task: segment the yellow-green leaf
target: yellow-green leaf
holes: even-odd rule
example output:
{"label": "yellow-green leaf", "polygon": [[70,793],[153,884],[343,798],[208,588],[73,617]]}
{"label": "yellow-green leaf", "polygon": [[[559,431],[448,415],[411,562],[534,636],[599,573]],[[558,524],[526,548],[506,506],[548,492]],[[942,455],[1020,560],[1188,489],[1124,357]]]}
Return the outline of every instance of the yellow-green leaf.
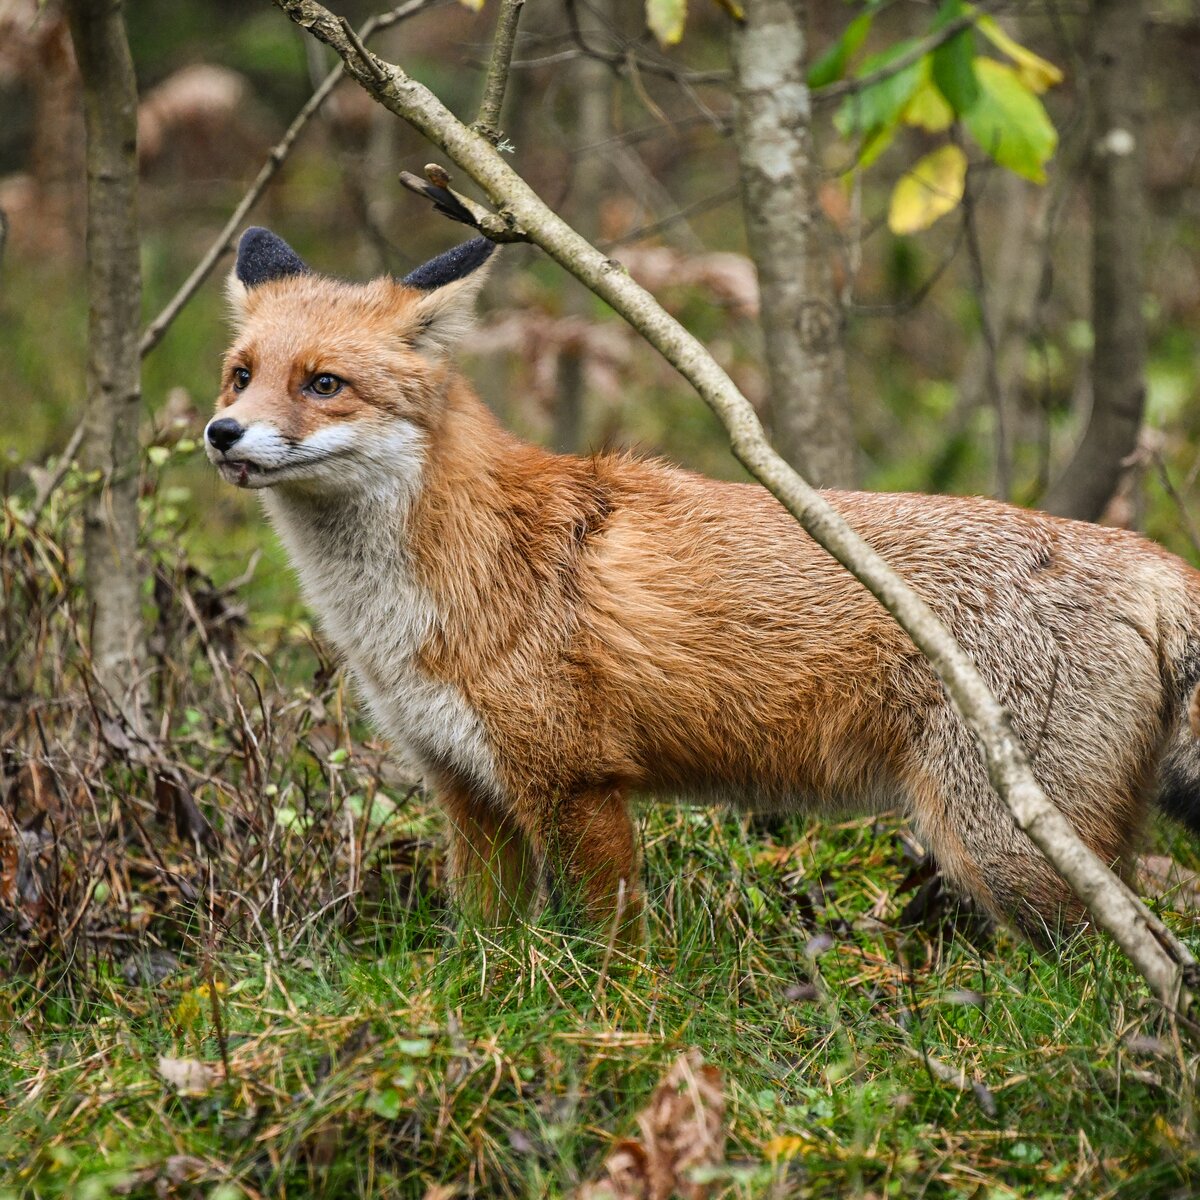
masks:
{"label": "yellow-green leaf", "polygon": [[482,11],[484,4],[484,0],[459,0],[460,4],[474,12]]}
{"label": "yellow-green leaf", "polygon": [[930,132],[941,132],[949,128],[954,118],[954,112],[931,78],[927,78],[918,88],[906,106],[902,114],[902,121],[906,124],[924,129]]}
{"label": "yellow-green leaf", "polygon": [[646,0],[646,24],[663,46],[678,44],[682,36],[687,13],[686,0]]}
{"label": "yellow-green leaf", "polygon": [[1040,100],[1012,67],[992,59],[980,58],[975,65],[981,88],[980,98],[963,119],[972,136],[997,163],[1034,182],[1045,183],[1045,166],[1057,147],[1057,133]]}
{"label": "yellow-green leaf", "polygon": [[1000,50],[1015,62],[1017,72],[1023,82],[1034,92],[1040,94],[1063,81],[1063,72],[1055,65],[1026,48],[1004,32],[992,16],[986,15],[979,18],[977,28]]}
{"label": "yellow-green leaf", "polygon": [[744,21],[745,17],[744,9],[739,0],[714,0],[731,18],[738,22]]}
{"label": "yellow-green leaf", "polygon": [[927,228],[959,204],[963,194],[967,163],[966,157],[960,146],[948,144],[923,157],[897,183],[892,193],[888,216],[889,229],[898,234],[911,234]]}

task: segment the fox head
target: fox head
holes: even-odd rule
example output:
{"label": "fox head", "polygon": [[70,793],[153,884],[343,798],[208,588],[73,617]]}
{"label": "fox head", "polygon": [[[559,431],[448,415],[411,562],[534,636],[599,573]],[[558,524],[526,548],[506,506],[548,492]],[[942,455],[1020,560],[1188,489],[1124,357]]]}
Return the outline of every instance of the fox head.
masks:
{"label": "fox head", "polygon": [[399,280],[385,277],[360,285],[316,274],[281,239],[265,229],[251,228],[243,234],[228,289],[237,335],[224,360],[217,412],[204,431],[207,454],[227,481],[248,489],[287,485],[323,492],[346,491],[394,479],[411,482],[420,470],[423,449],[438,420],[449,376],[448,353],[472,325],[475,298],[484,280],[494,244],[480,237],[450,250]]}

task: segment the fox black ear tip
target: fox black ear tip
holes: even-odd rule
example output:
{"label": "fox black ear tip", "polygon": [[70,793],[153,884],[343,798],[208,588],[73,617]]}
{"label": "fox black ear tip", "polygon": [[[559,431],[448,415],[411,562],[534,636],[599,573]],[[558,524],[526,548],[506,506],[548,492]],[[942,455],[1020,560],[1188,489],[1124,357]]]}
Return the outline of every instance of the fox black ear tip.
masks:
{"label": "fox black ear tip", "polygon": [[309,268],[288,244],[268,229],[255,226],[246,229],[239,240],[235,271],[238,280],[248,288],[257,286],[263,283],[296,275],[309,273]]}
{"label": "fox black ear tip", "polygon": [[496,243],[485,237],[480,236],[451,248],[408,274],[401,282],[406,286],[423,291],[431,291],[470,275],[489,260],[496,248]]}

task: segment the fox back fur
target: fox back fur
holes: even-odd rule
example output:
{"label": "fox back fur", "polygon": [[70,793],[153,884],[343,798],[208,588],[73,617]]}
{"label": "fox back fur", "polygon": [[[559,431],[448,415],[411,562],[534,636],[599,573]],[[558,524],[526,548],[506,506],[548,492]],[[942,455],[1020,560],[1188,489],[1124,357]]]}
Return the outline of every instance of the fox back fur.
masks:
{"label": "fox back fur", "polygon": [[[978,750],[926,661],[866,590],[812,541],[768,493],[622,454],[552,455],[505,432],[451,363],[450,351],[467,330],[491,245],[471,241],[408,276],[357,285],[314,274],[272,233],[247,231],[230,284],[237,330],[206,441],[210,457],[230,482],[258,489],[302,586],[380,727],[423,770],[448,818],[451,870],[462,903],[498,918],[530,902],[542,874],[580,889],[590,913],[632,935],[639,918],[637,843],[627,804],[632,793],[701,797],[755,807],[824,813],[902,808],[956,886],[1038,938],[1082,917],[1080,906],[993,792]],[[1149,799],[1195,825],[1200,824],[1200,758],[1188,713],[1200,669],[1200,574],[1139,536],[980,499],[828,492],[829,501],[924,597],[973,659],[1011,715],[1041,784],[1094,852],[1127,872]]]}

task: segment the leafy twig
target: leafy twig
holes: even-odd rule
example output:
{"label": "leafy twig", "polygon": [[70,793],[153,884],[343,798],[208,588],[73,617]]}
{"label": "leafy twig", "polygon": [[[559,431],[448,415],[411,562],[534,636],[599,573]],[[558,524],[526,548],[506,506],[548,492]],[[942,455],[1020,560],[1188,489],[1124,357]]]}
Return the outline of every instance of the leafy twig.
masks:
{"label": "leafy twig", "polygon": [[1001,6],[998,0],[983,0],[969,12],[955,19],[921,39],[907,51],[873,72],[854,78],[834,82],[811,92],[813,104],[828,103],[846,96],[860,93],[901,73],[976,24],[980,18]]}

